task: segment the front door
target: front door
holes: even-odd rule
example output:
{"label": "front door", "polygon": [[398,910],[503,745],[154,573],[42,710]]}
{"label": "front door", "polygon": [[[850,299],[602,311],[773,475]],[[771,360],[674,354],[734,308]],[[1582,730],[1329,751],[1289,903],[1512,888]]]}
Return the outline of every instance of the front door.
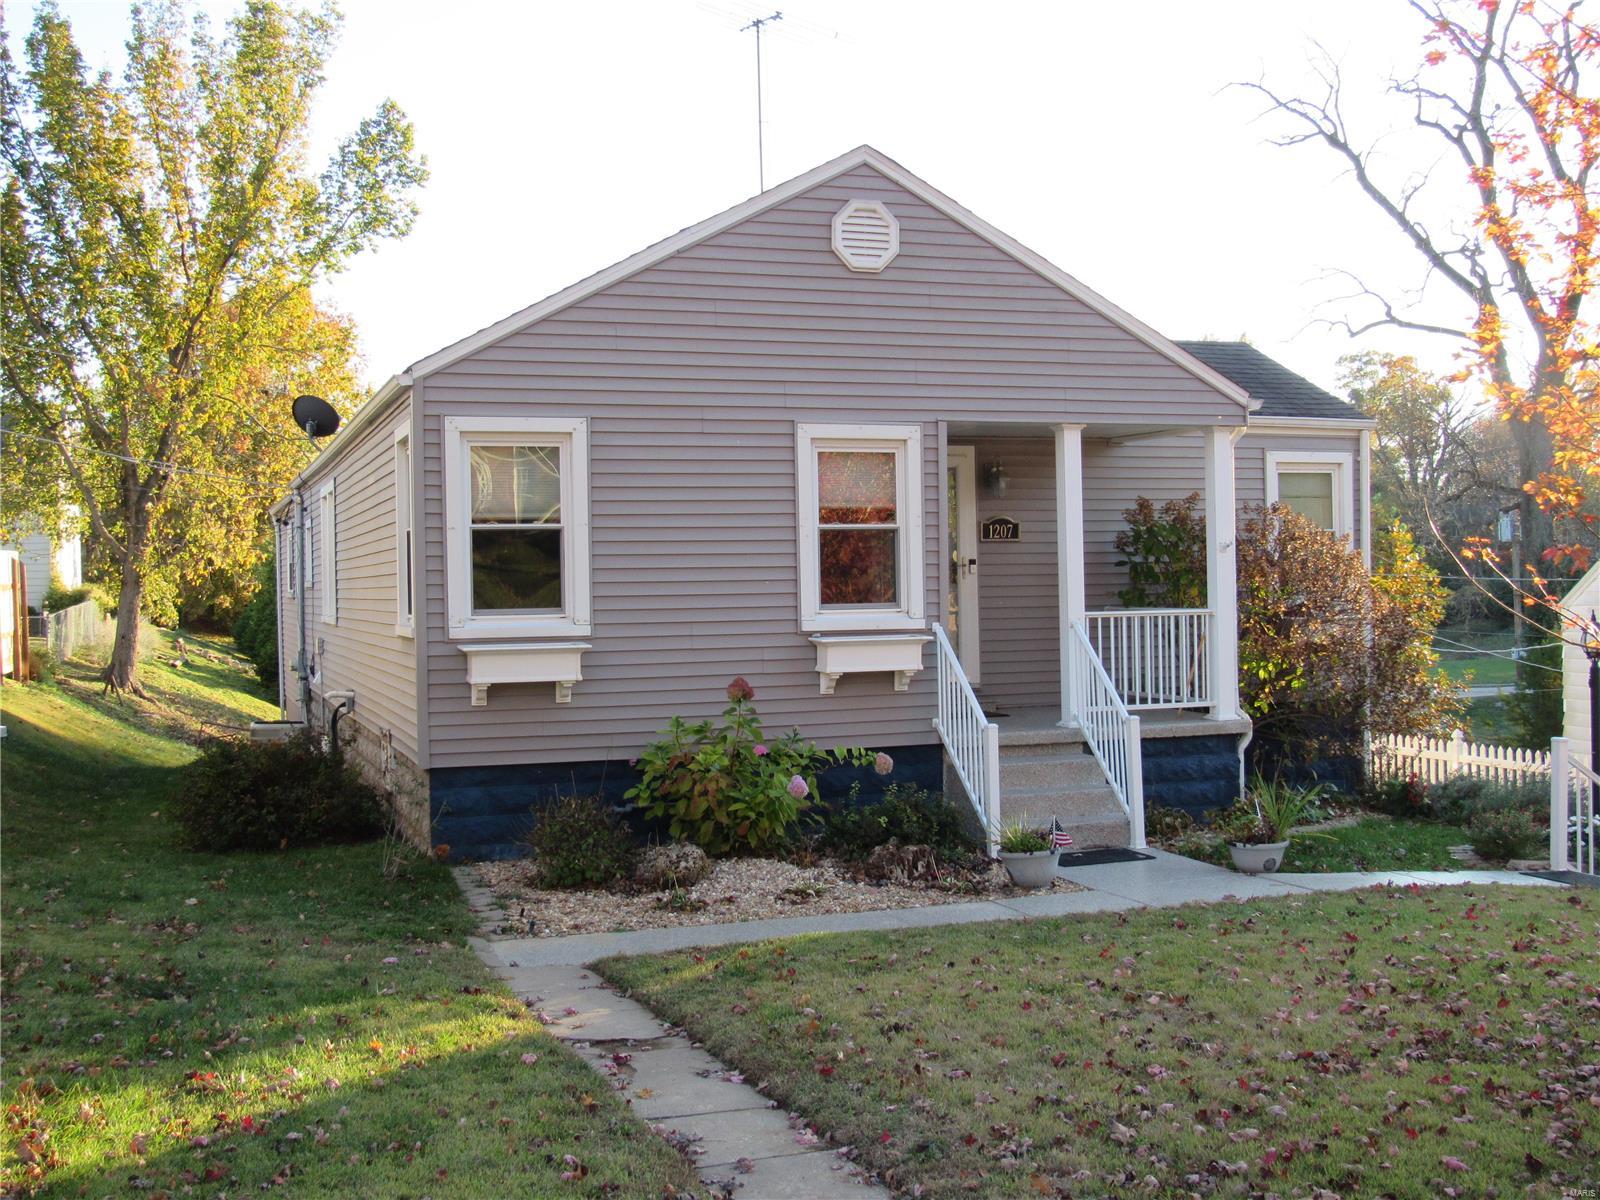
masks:
{"label": "front door", "polygon": [[948,473],[948,565],[949,575],[947,629],[953,641],[964,672],[972,686],[980,683],[978,553],[978,524],[976,506],[976,448],[969,446],[950,446],[947,451]]}

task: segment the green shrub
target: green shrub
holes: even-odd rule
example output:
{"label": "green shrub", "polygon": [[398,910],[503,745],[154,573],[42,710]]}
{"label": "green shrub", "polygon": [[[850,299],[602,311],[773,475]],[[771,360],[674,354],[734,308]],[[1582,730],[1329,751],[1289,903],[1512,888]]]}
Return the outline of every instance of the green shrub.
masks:
{"label": "green shrub", "polygon": [[894,767],[888,756],[859,748],[820,750],[793,730],[777,739],[767,740],[754,707],[754,689],[740,676],[726,689],[729,701],[720,724],[710,720],[690,724],[674,716],[665,737],[647,748],[637,761],[643,781],[625,794],[649,817],[668,817],[671,838],[692,840],[712,854],[726,854],[736,849],[762,853],[782,846],[795,827],[802,810],[816,793],[816,772],[837,765],[873,766],[882,775]]}
{"label": "green shrub", "polygon": [[1560,736],[1563,728],[1562,659],[1563,642],[1553,638],[1529,647],[1517,667],[1515,689],[1504,697],[1504,706],[1512,727],[1517,745],[1532,749],[1546,749],[1553,737]]}
{"label": "green shrub", "polygon": [[894,784],[885,789],[882,799],[869,805],[857,803],[858,787],[854,788],[848,801],[826,807],[821,818],[822,828],[817,847],[851,861],[864,861],[874,849],[893,840],[902,845],[929,845],[941,861],[953,861],[982,850],[980,840],[972,833],[965,813],[942,794],[908,784]]}
{"label": "green shrub", "polygon": [[1429,794],[1431,818],[1447,824],[1466,825],[1476,814],[1514,809],[1541,814],[1548,808],[1548,784],[1541,781],[1532,781],[1522,784],[1502,784],[1465,776],[1457,776],[1431,788]]}
{"label": "green shrub", "polygon": [[315,735],[303,734],[284,741],[264,743],[218,739],[206,746],[200,757],[183,769],[183,779],[174,808],[181,845],[200,851],[262,850],[359,840],[378,834],[383,810],[377,792],[341,757],[324,750]]}
{"label": "green shrub", "polygon": [[105,596],[99,588],[92,584],[84,584],[71,588],[66,587],[59,577],[53,575],[49,586],[41,602],[43,613],[53,613],[92,600],[97,602],[102,612],[112,612],[115,606],[107,604]]}
{"label": "green shrub", "polygon": [[630,831],[606,802],[596,795],[563,796],[536,812],[534,825],[525,839],[533,851],[535,878],[541,887],[561,889],[608,887],[626,872],[632,851]]}
{"label": "green shrub", "polygon": [[275,556],[270,552],[256,571],[258,588],[235,622],[232,633],[241,654],[253,662],[259,679],[265,685],[276,688],[279,676]]}
{"label": "green shrub", "polygon": [[1475,852],[1482,858],[1493,861],[1539,857],[1547,842],[1548,831],[1540,826],[1531,812],[1517,807],[1479,811],[1468,823],[1469,840]]}
{"label": "green shrub", "polygon": [[1115,565],[1128,567],[1129,583],[1117,596],[1125,608],[1205,607],[1207,581],[1205,523],[1199,491],[1180,500],[1168,500],[1158,511],[1151,499],[1140,496],[1133,507],[1122,512],[1128,527],[1116,535],[1114,548],[1126,557]]}
{"label": "green shrub", "polygon": [[1414,772],[1403,778],[1393,778],[1372,784],[1364,797],[1366,805],[1371,810],[1398,817],[1422,819],[1431,815],[1433,798],[1427,785]]}
{"label": "green shrub", "polygon": [[1183,809],[1168,806],[1152,800],[1146,807],[1146,830],[1148,838],[1164,841],[1183,837],[1193,832],[1195,824],[1193,817]]}

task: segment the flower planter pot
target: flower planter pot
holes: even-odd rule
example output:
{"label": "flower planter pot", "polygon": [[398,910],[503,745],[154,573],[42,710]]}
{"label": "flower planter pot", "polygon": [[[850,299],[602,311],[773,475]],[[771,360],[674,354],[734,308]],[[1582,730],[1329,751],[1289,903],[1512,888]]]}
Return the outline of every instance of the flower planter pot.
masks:
{"label": "flower planter pot", "polygon": [[1250,874],[1269,873],[1278,870],[1282,863],[1289,842],[1282,842],[1247,845],[1230,843],[1229,848],[1235,868],[1241,872]]}
{"label": "flower planter pot", "polygon": [[998,856],[1016,887],[1039,888],[1048,886],[1054,881],[1056,864],[1059,854],[1057,849],[1023,853],[1001,852]]}

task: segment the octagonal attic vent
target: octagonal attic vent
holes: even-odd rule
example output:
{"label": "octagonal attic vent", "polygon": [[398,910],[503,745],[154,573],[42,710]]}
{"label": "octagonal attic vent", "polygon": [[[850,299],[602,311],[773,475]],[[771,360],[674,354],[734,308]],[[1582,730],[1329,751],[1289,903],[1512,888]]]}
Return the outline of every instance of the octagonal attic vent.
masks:
{"label": "octagonal attic vent", "polygon": [[832,246],[841,259],[852,271],[880,272],[894,259],[899,249],[899,225],[897,220],[881,203],[853,199],[837,213],[832,223]]}

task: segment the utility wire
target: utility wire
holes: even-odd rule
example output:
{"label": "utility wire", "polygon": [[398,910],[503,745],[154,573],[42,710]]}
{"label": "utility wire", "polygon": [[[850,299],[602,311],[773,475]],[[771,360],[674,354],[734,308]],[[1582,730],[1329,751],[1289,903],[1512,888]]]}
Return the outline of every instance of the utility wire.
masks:
{"label": "utility wire", "polygon": [[36,442],[54,445],[77,452],[86,452],[141,466],[158,468],[173,473],[243,484],[256,490],[278,494],[286,491],[286,486],[252,478],[202,470],[166,461],[139,458],[80,444],[72,444],[59,439],[29,434],[14,430],[5,430],[1,438],[21,438]]}
{"label": "utility wire", "polygon": [[1564,670],[1530,661],[1525,657],[1519,659],[1514,653],[1476,648],[1435,635],[1434,639],[1436,646],[1442,644],[1449,648],[1448,652],[1454,654],[1465,654],[1487,656],[1514,661],[1523,666],[1562,675]]}

